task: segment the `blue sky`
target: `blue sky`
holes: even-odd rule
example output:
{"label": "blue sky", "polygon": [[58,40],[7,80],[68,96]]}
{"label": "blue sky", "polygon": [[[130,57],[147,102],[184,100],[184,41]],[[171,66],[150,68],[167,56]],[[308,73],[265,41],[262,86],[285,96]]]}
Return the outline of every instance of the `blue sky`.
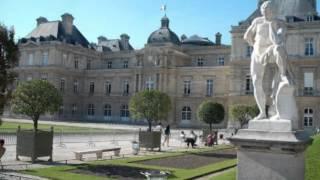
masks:
{"label": "blue sky", "polygon": [[16,31],[16,35],[19,39],[25,36],[37,25],[35,19],[40,16],[44,16],[49,20],[60,20],[63,13],[68,12],[72,14],[75,18],[74,23],[87,39],[91,42],[96,42],[98,36],[103,35],[110,39],[119,38],[120,33],[126,33],[131,37],[130,41],[134,48],[142,48],[146,42],[150,33],[159,28],[161,18],[164,14],[159,10],[162,4],[167,4],[167,15],[170,20],[170,27],[179,37],[183,34],[189,36],[196,34],[214,40],[214,34],[220,31],[223,35],[223,43],[230,44],[230,33],[231,25],[235,25],[240,21],[249,16],[255,9],[257,5],[257,0],[31,0],[0,0],[0,22],[8,26],[14,26]]}

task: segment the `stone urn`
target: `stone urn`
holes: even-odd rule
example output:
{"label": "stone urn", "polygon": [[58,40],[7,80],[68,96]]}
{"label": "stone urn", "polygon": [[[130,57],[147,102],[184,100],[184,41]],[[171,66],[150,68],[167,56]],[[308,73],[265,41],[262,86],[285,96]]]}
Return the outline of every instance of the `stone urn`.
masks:
{"label": "stone urn", "polygon": [[16,156],[16,158],[18,161],[20,156],[30,157],[32,161],[33,164],[38,157],[43,157],[48,156],[51,163],[52,159],[53,139],[53,128],[52,126],[50,131],[38,130],[37,131],[31,130],[22,130],[19,125],[17,132]]}

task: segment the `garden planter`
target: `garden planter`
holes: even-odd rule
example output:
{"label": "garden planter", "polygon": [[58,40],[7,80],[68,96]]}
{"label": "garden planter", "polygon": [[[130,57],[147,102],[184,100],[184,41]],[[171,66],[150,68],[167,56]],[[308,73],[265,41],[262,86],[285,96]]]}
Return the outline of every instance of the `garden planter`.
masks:
{"label": "garden planter", "polygon": [[159,152],[161,149],[161,132],[156,131],[150,132],[144,131],[140,131],[139,134],[139,141],[140,147],[153,150],[155,148],[159,148]]}
{"label": "garden planter", "polygon": [[30,157],[33,163],[38,157],[50,156],[49,157],[49,161],[52,161],[52,156],[53,136],[53,128],[51,128],[51,131],[47,131],[39,130],[35,132],[34,130],[22,130],[21,131],[20,126],[17,131],[17,136],[16,155],[16,159],[19,160],[19,156],[23,156]]}

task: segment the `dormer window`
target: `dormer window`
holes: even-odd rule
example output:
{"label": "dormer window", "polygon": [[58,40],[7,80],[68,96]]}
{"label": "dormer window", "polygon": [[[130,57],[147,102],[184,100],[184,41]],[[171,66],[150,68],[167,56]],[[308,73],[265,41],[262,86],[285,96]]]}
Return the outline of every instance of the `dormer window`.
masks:
{"label": "dormer window", "polygon": [[126,69],[128,68],[128,61],[124,61],[123,64],[123,68]]}
{"label": "dormer window", "polygon": [[306,21],[309,22],[310,22],[314,21],[314,16],[313,15],[309,15],[306,17]]}
{"label": "dormer window", "polygon": [[200,67],[204,65],[204,61],[203,57],[198,57],[197,62],[197,66],[201,66]]}

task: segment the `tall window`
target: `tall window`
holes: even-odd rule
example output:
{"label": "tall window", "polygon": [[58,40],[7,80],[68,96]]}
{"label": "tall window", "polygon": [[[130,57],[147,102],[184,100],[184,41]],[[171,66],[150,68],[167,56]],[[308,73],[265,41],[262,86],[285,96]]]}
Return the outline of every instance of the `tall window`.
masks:
{"label": "tall window", "polygon": [[211,79],[207,80],[206,89],[207,92],[206,93],[207,96],[212,96],[213,94],[213,81],[214,80]]}
{"label": "tall window", "polygon": [[108,61],[107,64],[107,68],[110,69],[112,68],[112,61]]}
{"label": "tall window", "polygon": [[220,66],[224,66],[225,62],[224,57],[219,57],[217,61],[217,64]]}
{"label": "tall window", "polygon": [[64,92],[65,90],[65,79],[60,79],[60,92]]}
{"label": "tall window", "polygon": [[64,106],[62,104],[59,108],[58,114],[60,115],[58,116],[62,116],[64,112]]}
{"label": "tall window", "polygon": [[182,121],[186,120],[190,121],[191,119],[191,114],[192,116],[191,109],[189,106],[185,106],[184,108],[183,106],[181,120],[184,120]]}
{"label": "tall window", "polygon": [[94,82],[90,82],[89,89],[89,93],[92,94],[94,93],[94,89],[95,87]]}
{"label": "tall window", "polygon": [[28,56],[28,65],[33,65],[34,54],[32,53],[31,52]]}
{"label": "tall window", "polygon": [[127,104],[123,104],[122,106],[121,104],[120,113],[120,117],[129,117],[129,112],[128,105]]}
{"label": "tall window", "polygon": [[251,75],[247,75],[245,81],[245,93],[248,95],[252,95],[253,93],[253,87],[252,82]]}
{"label": "tall window", "polygon": [[305,38],[305,56],[313,56],[314,54],[314,39],[312,38]]}
{"label": "tall window", "polygon": [[304,95],[313,95],[314,89],[314,76],[313,72],[305,72],[304,75]]}
{"label": "tall window", "polygon": [[191,93],[191,81],[184,81],[184,95],[189,96]]}
{"label": "tall window", "polygon": [[42,73],[41,76],[41,80],[47,80],[48,78],[48,74],[46,73]]}
{"label": "tall window", "polygon": [[77,105],[76,104],[72,104],[71,111],[71,115],[74,116],[77,112]]}
{"label": "tall window", "polygon": [[78,88],[79,84],[77,80],[74,80],[73,87],[73,91],[74,93],[78,93],[79,89],[78,90],[79,86]]}
{"label": "tall window", "polygon": [[248,45],[246,49],[246,55],[247,57],[251,57],[251,55],[253,51],[253,47]]}
{"label": "tall window", "polygon": [[78,69],[79,65],[79,61],[78,58],[75,58],[74,63],[74,68],[77,69]]}
{"label": "tall window", "polygon": [[149,90],[153,90],[154,88],[154,82],[150,76],[146,82],[146,89]]}
{"label": "tall window", "polygon": [[313,125],[313,109],[311,108],[305,108],[304,111],[304,126],[307,127],[312,127]]}
{"label": "tall window", "polygon": [[124,61],[123,64],[123,68],[126,69],[128,68],[128,61]]}
{"label": "tall window", "polygon": [[87,70],[90,70],[91,68],[91,60],[87,60],[87,65],[86,66]]}
{"label": "tall window", "polygon": [[48,52],[43,52],[42,57],[42,64],[43,66],[47,66],[48,64]]}
{"label": "tall window", "polygon": [[107,96],[111,94],[111,83],[108,81],[106,81],[105,86],[105,95],[107,95]]}
{"label": "tall window", "polygon": [[203,57],[198,57],[197,62],[197,66],[204,66],[204,61]]}
{"label": "tall window", "polygon": [[109,104],[105,104],[104,109],[104,116],[107,117],[111,117],[111,105]]}
{"label": "tall window", "polygon": [[123,95],[125,96],[129,95],[129,84],[128,80],[124,80],[123,83]]}
{"label": "tall window", "polygon": [[95,108],[94,104],[88,104],[88,116],[94,116],[95,114]]}
{"label": "tall window", "polygon": [[138,92],[139,91],[139,87],[140,81],[139,82],[140,76],[139,74],[136,74],[136,79],[135,83],[136,89],[135,87],[135,92]]}

